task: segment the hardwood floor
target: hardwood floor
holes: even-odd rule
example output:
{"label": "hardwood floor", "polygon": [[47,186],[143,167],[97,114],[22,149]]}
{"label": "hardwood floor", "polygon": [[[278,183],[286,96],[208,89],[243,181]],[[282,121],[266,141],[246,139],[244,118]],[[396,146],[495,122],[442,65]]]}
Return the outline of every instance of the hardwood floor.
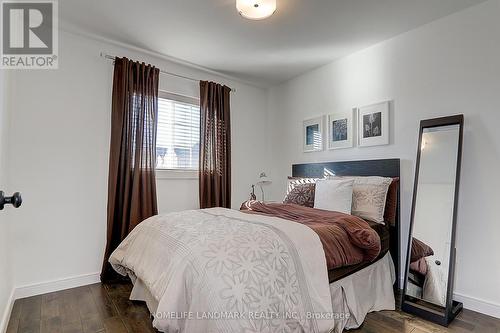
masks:
{"label": "hardwood floor", "polygon": [[[141,333],[158,332],[152,327],[149,314],[145,305],[140,302],[133,302],[128,300],[131,289],[131,284],[95,284],[88,286],[17,300],[14,305],[8,328],[6,333],[60,333],[92,333],[96,332],[115,333]],[[369,314],[361,328],[349,332],[357,333],[386,332],[426,333],[453,332],[461,333],[465,332],[500,333],[500,319],[487,316],[465,309],[454,322],[447,328],[442,327],[398,311],[382,311]]]}
{"label": "hardwood floor", "polygon": [[96,332],[117,333],[139,332],[144,333],[157,332],[152,326],[148,310],[144,303],[128,301],[131,289],[131,284],[95,284],[93,285],[17,300],[14,305],[8,328],[6,333],[57,333],[61,332],[68,333],[92,333]]}

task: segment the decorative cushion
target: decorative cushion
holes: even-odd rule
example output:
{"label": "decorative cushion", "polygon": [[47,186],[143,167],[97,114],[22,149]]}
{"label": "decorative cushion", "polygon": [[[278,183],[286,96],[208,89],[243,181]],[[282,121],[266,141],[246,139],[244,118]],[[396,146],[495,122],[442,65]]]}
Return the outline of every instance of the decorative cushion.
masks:
{"label": "decorative cushion", "polygon": [[288,192],[283,201],[283,203],[290,204],[295,204],[312,208],[314,207],[315,189],[315,183],[306,183],[304,184],[297,184]]}
{"label": "decorative cushion", "polygon": [[354,180],[350,179],[327,179],[323,180],[318,180],[316,184],[314,204],[314,208],[332,211],[335,211],[347,214],[351,214],[351,209],[353,197],[353,188]]}
{"label": "decorative cushion", "polygon": [[353,196],[353,201],[352,214],[362,218],[368,220],[378,223],[384,224],[384,214],[388,189],[392,181],[392,178],[376,177],[357,177],[354,179]]}
{"label": "decorative cushion", "polygon": [[352,206],[351,214],[376,223],[384,224],[384,214],[385,210],[387,193],[390,185],[392,182],[392,178],[388,178],[375,176],[361,177],[339,176],[334,176],[329,179],[349,179],[354,180]]}
{"label": "decorative cushion", "polygon": [[308,178],[296,177],[292,177],[288,176],[287,196],[296,186],[304,184],[314,184],[320,178]]}

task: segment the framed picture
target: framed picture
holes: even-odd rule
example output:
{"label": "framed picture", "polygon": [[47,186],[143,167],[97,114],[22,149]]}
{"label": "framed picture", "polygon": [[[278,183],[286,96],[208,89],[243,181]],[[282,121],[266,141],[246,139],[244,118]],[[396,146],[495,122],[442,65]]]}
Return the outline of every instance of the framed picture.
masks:
{"label": "framed picture", "polygon": [[319,151],[323,150],[323,117],[319,117],[303,121],[303,138],[304,152],[308,152]]}
{"label": "framed picture", "polygon": [[344,113],[337,113],[328,115],[328,149],[332,149],[353,148],[353,115],[354,111]]}
{"label": "framed picture", "polygon": [[358,113],[358,123],[359,145],[360,147],[364,147],[381,145],[385,145],[389,144],[389,133],[390,129],[389,118],[389,102],[380,103],[359,108]]}

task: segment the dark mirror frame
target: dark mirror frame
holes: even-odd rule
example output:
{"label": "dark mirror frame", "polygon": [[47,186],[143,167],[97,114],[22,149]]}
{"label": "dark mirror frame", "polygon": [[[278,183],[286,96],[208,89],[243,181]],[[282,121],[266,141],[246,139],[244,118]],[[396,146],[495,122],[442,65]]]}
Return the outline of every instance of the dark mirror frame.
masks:
{"label": "dark mirror frame", "polygon": [[[463,131],[464,115],[456,115],[452,116],[425,120],[421,121],[420,125],[415,174],[410,225],[410,230],[408,239],[407,258],[405,270],[404,283],[401,308],[404,312],[410,313],[444,326],[448,326],[450,322],[454,319],[463,308],[463,304],[453,300],[453,288],[456,254],[455,241],[458,201],[460,182],[463,136]],[[454,203],[452,221],[452,225],[449,269],[447,289],[446,307],[441,307],[423,300],[418,300],[406,295],[411,253],[411,244],[413,232],[415,212],[416,198],[418,186],[419,171],[423,131],[426,128],[440,127],[449,125],[459,125],[459,136],[455,184]]]}

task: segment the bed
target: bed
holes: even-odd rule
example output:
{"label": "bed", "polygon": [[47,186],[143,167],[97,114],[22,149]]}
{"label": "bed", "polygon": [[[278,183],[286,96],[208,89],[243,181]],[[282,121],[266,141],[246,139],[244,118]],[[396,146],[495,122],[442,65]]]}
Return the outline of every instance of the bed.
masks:
{"label": "bed", "polygon": [[[134,285],[130,299],[145,301],[154,318],[153,325],[162,332],[327,332],[359,327],[368,312],[394,308],[393,286],[399,271],[399,198],[398,194],[396,223],[385,228],[374,229],[381,239],[377,256],[356,265],[328,270],[322,240],[310,226],[275,216],[249,213],[219,208],[180,212],[153,217],[141,223],[120,245],[110,258],[110,262],[116,271],[131,278]],[[343,176],[368,176],[399,177],[399,159],[292,165],[292,175],[296,177],[322,177],[325,171]]]}
{"label": "bed", "polygon": [[[354,266],[349,266],[328,271],[333,312],[344,313],[348,316],[336,319],[334,332],[341,332],[345,329],[354,329],[362,325],[367,313],[374,311],[395,310],[394,290],[400,290],[400,279],[401,274],[400,267],[400,182],[398,182],[395,200],[395,214],[393,222],[384,225],[369,223],[380,236],[382,246],[380,255],[375,261],[362,263]],[[292,177],[319,178],[332,175],[339,176],[375,176],[395,178],[400,178],[400,159],[382,159],[378,160],[347,161],[300,164],[292,165]]]}

